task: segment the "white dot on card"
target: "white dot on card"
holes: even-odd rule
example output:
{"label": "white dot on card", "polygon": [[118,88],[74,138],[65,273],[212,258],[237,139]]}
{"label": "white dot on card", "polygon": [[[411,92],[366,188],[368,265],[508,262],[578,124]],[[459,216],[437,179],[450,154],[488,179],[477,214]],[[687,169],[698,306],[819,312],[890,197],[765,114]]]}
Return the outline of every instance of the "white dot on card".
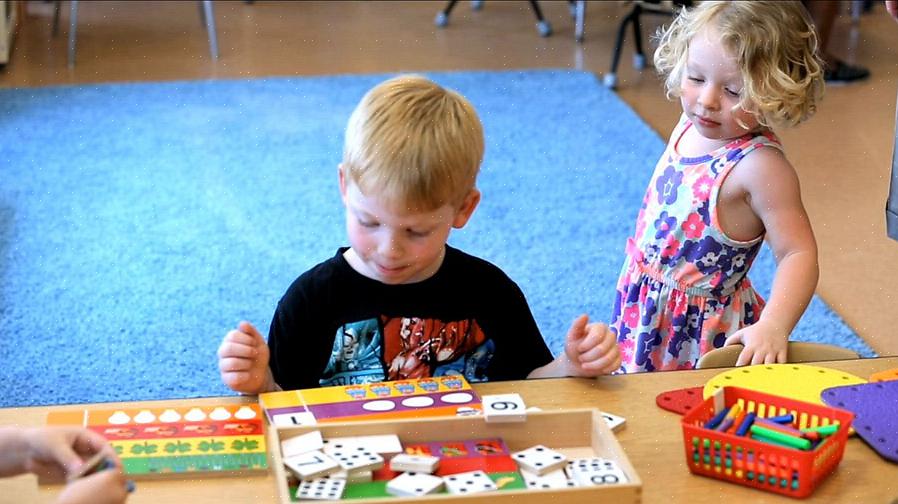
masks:
{"label": "white dot on card", "polygon": [[454,393],[450,393],[445,395],[440,398],[442,402],[453,404],[458,404],[471,402],[473,399],[473,395],[469,393],[465,392],[458,392]]}
{"label": "white dot on card", "polygon": [[386,400],[374,400],[366,403],[362,405],[362,408],[368,411],[388,411],[394,409],[396,405],[392,401]]}
{"label": "white dot on card", "polygon": [[257,414],[253,409],[247,406],[243,406],[237,410],[234,416],[239,419],[245,420],[255,418]]}
{"label": "white dot on card", "polygon": [[189,421],[201,421],[205,419],[206,415],[201,409],[197,408],[191,408],[185,415],[185,419]]}
{"label": "white dot on card", "polygon": [[434,404],[434,400],[430,397],[422,396],[417,397],[410,397],[403,400],[401,402],[402,405],[407,407],[414,408],[419,408],[426,407],[430,406]]}
{"label": "white dot on card", "polygon": [[131,419],[127,414],[122,411],[117,411],[109,417],[108,421],[110,424],[119,425],[128,423]]}
{"label": "white dot on card", "polygon": [[149,410],[142,410],[134,417],[134,421],[138,423],[150,423],[156,420],[156,416],[152,414]]}
{"label": "white dot on card", "polygon": [[158,417],[162,422],[171,423],[179,421],[181,417],[179,413],[172,409],[167,409]]}
{"label": "white dot on card", "polygon": [[231,418],[231,413],[226,410],[225,408],[221,407],[216,407],[209,415],[211,419],[216,420],[220,420],[218,421],[225,420]]}

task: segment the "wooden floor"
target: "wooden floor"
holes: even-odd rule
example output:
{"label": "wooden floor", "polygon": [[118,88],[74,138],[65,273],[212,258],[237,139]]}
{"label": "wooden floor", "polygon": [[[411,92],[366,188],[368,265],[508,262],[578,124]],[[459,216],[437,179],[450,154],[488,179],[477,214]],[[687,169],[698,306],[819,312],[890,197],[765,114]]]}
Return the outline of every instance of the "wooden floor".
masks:
{"label": "wooden floor", "polygon": [[[540,2],[555,32],[550,38],[539,37],[527,1],[491,1],[475,13],[468,2],[459,2],[446,29],[435,28],[433,21],[444,2],[215,2],[220,58],[212,61],[197,2],[79,2],[76,66],[70,70],[66,63],[69,3],[64,1],[59,36],[51,35],[52,3],[28,2],[10,62],[0,74],[0,86],[41,86],[103,82],[236,78],[270,76],[471,69],[575,68],[603,74],[609,69],[617,24],[630,7],[623,2],[589,2],[586,15],[586,40],[580,45],[573,40],[573,25],[566,2]],[[821,274],[818,293],[881,354],[898,355],[898,243],[885,238],[884,203],[887,196],[898,83],[898,27],[877,1],[874,11],[853,25],[847,13],[837,20],[832,50],[838,55],[869,67],[873,77],[863,84],[830,88],[817,116],[796,130],[780,132],[791,160],[800,173],[804,198],[819,242]],[[632,69],[632,39],[628,39],[620,70],[619,96],[666,138],[680,112],[677,104],[666,101],[653,71]],[[649,18],[646,34],[662,20]]]}

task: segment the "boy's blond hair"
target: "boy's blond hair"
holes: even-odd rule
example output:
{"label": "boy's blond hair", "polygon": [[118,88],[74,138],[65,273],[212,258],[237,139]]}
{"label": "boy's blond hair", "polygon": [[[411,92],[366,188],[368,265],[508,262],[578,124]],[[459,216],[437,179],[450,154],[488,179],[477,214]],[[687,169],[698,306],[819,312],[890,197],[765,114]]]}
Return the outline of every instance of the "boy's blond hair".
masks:
{"label": "boy's blond hair", "polygon": [[350,117],[346,132],[343,161],[343,169],[347,182],[355,183],[363,194],[375,194],[404,210],[430,211],[447,204],[456,205],[461,203],[474,186],[484,153],[484,138],[481,123],[471,104],[458,93],[448,90],[421,76],[401,75],[377,85],[364,96]]}
{"label": "boy's blond hair", "polygon": [[818,40],[813,24],[801,3],[797,1],[704,1],[692,10],[684,9],[668,29],[658,30],[660,44],[654,55],[655,67],[659,73],[666,76],[666,89],[669,98],[679,96],[681,92],[681,80],[685,71],[689,42],[698,32],[712,25],[720,36],[720,42],[739,63],[744,83],[742,98],[737,106],[756,115],[761,125],[768,127],[794,126],[813,115],[824,88],[821,60],[818,55]]}

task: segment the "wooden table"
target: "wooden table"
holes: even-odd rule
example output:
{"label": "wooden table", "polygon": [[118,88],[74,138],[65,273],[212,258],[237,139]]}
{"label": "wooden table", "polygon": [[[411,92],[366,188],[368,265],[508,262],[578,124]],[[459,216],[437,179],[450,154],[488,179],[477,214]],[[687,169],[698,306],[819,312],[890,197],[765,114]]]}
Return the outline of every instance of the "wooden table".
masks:
{"label": "wooden table", "polygon": [[[555,379],[489,383],[474,386],[480,394],[518,392],[529,406],[537,406],[543,409],[595,407],[626,418],[626,425],[616,435],[643,482],[643,503],[681,502],[717,504],[735,502],[799,502],[793,499],[716,480],[692,475],[685,464],[679,416],[655,406],[655,396],[664,391],[701,385],[721,371],[712,369],[606,377],[595,379]],[[893,503],[898,499],[898,466],[881,458],[860,439],[852,438],[848,443],[843,459],[834,473],[820,485],[809,501],[834,502]],[[177,503],[201,504],[242,503],[277,503],[273,476],[266,476],[138,482],[137,492],[127,502],[160,504]],[[34,476],[24,475],[0,481],[0,503],[51,503],[58,489],[38,487]],[[898,357],[819,363],[817,365],[845,371],[866,379],[872,373],[898,367]],[[44,425],[47,412],[57,409],[72,409],[72,406],[0,409],[0,423],[27,426]],[[105,404],[101,407],[157,407],[162,404],[178,406],[227,402],[253,402],[253,397],[218,398]],[[895,405],[883,405],[885,411],[890,406],[894,415]]]}

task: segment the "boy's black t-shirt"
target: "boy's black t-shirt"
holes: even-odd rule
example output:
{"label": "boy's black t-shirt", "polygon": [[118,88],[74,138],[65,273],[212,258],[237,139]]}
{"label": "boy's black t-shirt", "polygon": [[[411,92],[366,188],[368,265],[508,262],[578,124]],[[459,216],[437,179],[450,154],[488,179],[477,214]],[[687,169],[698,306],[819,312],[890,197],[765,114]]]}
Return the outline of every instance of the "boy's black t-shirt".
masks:
{"label": "boy's black t-shirt", "polygon": [[334,257],[315,266],[294,281],[278,304],[269,332],[270,364],[275,380],[284,390],[456,374],[463,374],[469,382],[492,380],[523,379],[533,370],[549,363],[553,358],[542,337],[520,288],[497,266],[448,246],[441,268],[430,278],[414,284],[388,285],[366,277],[353,270],[342,255],[348,248],[340,248]]}

